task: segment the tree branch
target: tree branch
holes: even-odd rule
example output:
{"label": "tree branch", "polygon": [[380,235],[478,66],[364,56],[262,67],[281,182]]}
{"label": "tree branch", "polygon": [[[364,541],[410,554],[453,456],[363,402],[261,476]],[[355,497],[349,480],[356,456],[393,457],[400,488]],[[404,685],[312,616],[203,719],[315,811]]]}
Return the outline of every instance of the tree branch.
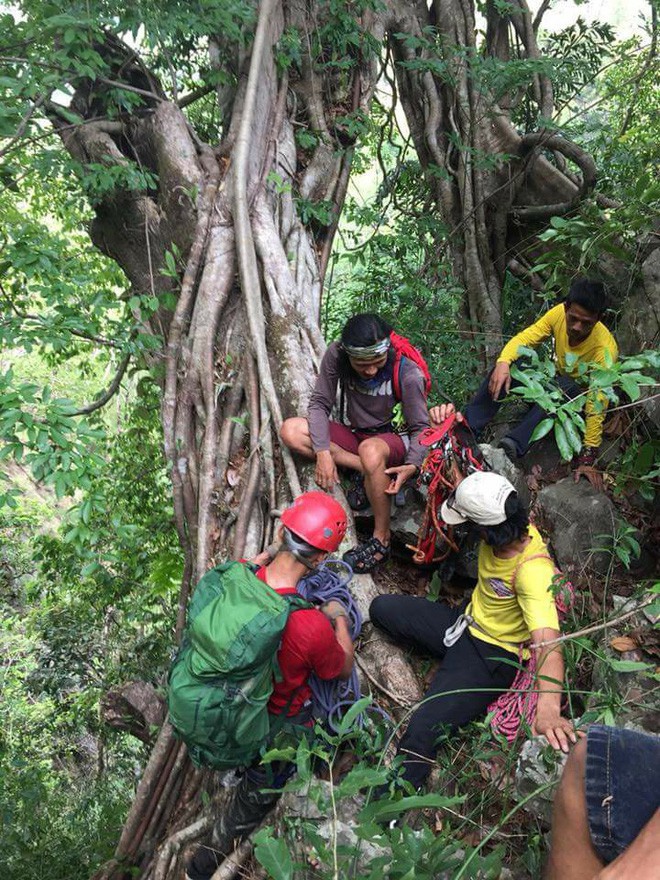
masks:
{"label": "tree branch", "polygon": [[19,124],[14,135],[10,138],[8,142],[0,151],[0,158],[6,155],[12,148],[15,143],[21,139],[32,117],[41,106],[46,102],[46,95],[39,95],[36,100],[32,103]]}
{"label": "tree branch", "polygon": [[183,109],[214,91],[216,87],[213,85],[203,85],[186,95],[180,98],[177,103],[179,108]]}
{"label": "tree branch", "polygon": [[518,220],[531,220],[544,219],[554,216],[560,216],[567,213],[579,203],[595,185],[597,180],[597,169],[592,156],[572,142],[556,135],[549,135],[543,132],[538,132],[521,136],[521,147],[523,151],[528,149],[535,151],[538,147],[556,151],[567,157],[578,165],[582,172],[582,182],[573,198],[560,203],[543,205],[521,206],[512,206],[511,211]]}
{"label": "tree branch", "polygon": [[132,352],[128,351],[124,356],[119,366],[112,382],[106,391],[94,401],[88,405],[70,414],[74,416],[88,415],[105,406],[118,390],[132,356]]}
{"label": "tree branch", "polygon": [[553,0],[544,0],[538,10],[533,22],[533,30],[536,35],[539,28],[543,17],[548,9],[549,9]]}

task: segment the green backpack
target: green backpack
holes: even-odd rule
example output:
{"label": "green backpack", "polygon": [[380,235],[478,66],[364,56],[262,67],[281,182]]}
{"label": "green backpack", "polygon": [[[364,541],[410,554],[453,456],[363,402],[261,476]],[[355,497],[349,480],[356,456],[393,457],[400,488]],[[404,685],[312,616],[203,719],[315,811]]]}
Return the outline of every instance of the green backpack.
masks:
{"label": "green backpack", "polygon": [[257,578],[250,565],[234,562],[216,567],[205,574],[195,588],[188,611],[188,625],[180,648],[170,668],[168,693],[169,719],[176,733],[186,744],[193,764],[221,770],[251,765],[271,731],[267,705],[279,672],[275,656],[291,610],[314,607],[298,595],[279,595]]}

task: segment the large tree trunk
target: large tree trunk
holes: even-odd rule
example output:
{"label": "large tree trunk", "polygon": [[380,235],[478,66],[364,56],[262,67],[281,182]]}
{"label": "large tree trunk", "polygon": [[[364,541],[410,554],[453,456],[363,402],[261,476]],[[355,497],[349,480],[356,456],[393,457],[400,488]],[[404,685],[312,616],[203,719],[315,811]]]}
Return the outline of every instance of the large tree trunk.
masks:
{"label": "large tree trunk", "polygon": [[[319,327],[322,282],[350,171],[352,147],[336,118],[367,109],[376,81],[377,56],[358,48],[347,74],[304,54],[300,71],[277,71],[274,49],[286,25],[309,35],[319,24],[303,4],[262,0],[254,40],[247,50],[236,50],[237,89],[223,96],[225,138],[215,150],[198,140],[179,105],[167,99],[159,83],[115,37],[99,48],[113,67],[113,76],[150,94],[138,112],[125,122],[95,120],[99,84],[79,84],[72,104],[87,124],[73,129],[53,110],[52,117],[69,152],[84,164],[128,165],[134,161],[158,175],[155,192],[113,191],[97,207],[91,235],[97,246],[122,266],[136,294],[158,299],[158,309],[141,317],[147,331],[162,336],[164,450],[171,467],[176,525],[186,560],[175,634],[181,637],[190,587],[214,562],[258,552],[273,540],[276,511],[289,503],[304,483],[290,454],[277,441],[282,418],[303,411],[325,345]],[[96,876],[120,878],[131,865],[138,865],[144,878],[171,877],[183,846],[206,829],[200,796],[205,774],[193,768],[167,722],[153,750],[112,861]],[[419,686],[401,652],[373,638],[361,658],[388,689],[417,699]],[[370,576],[355,579],[356,597],[364,615],[377,591]],[[295,142],[295,126],[314,131],[316,146],[303,152]],[[382,35],[383,24],[369,12],[355,28]],[[304,224],[295,203],[299,200],[313,210]],[[332,205],[330,216],[312,215],[317,204]]]}
{"label": "large tree trunk", "polygon": [[[303,411],[324,346],[318,324],[323,280],[350,173],[353,143],[341,118],[368,110],[377,75],[378,59],[368,46],[391,41],[401,99],[421,162],[445,170],[433,176],[437,206],[452,231],[450,245],[455,274],[465,287],[470,320],[498,340],[501,329],[501,285],[513,236],[511,221],[528,205],[571,204],[581,190],[539,154],[544,141],[521,137],[508,119],[509,98],[498,107],[470,74],[470,57],[476,51],[471,0],[437,0],[430,13],[424,0],[396,0],[375,12],[363,3],[348,64],[329,64],[337,47],[312,48],[329,8],[288,0],[262,0],[253,42],[232,51],[237,87],[217,89],[224,137],[214,149],[200,140],[182,111],[130,48],[111,35],[98,49],[110,66],[109,80],[122,82],[142,96],[138,110],[109,122],[98,105],[103,83],[78,80],[72,106],[86,124],[71,128],[70,117],[51,105],[50,114],[67,150],[82,163],[145,168],[157,176],[155,190],[118,189],[105,195],[96,207],[92,241],[123,268],[136,295],[149,295],[156,307],[139,316],[146,330],[163,338],[162,356],[154,358],[162,376],[164,448],[171,467],[176,525],[186,560],[175,633],[182,633],[190,587],[214,561],[255,553],[272,541],[276,511],[288,503],[305,482],[288,452],[277,441],[282,418]],[[120,878],[131,865],[139,865],[142,876],[159,880],[173,875],[183,847],[208,827],[200,796],[205,774],[193,768],[167,722],[161,731],[111,863],[96,876]],[[361,659],[388,690],[416,700],[419,687],[401,653],[385,642],[370,638]],[[276,65],[276,45],[286,28],[302,34],[300,66]],[[500,56],[508,52],[502,21],[492,7],[489,11],[489,40]],[[376,590],[370,577],[355,578],[356,597],[364,613]],[[229,64],[223,37],[210,34],[211,64]],[[536,47],[523,0],[519,0],[521,31],[529,51]],[[552,111],[547,82],[536,83],[544,114]],[[294,136],[301,129],[313,134],[313,146],[301,147]],[[507,155],[486,170],[478,160],[494,152]],[[423,29],[435,22],[440,38],[429,41]],[[397,35],[403,33],[418,39],[411,43]]]}

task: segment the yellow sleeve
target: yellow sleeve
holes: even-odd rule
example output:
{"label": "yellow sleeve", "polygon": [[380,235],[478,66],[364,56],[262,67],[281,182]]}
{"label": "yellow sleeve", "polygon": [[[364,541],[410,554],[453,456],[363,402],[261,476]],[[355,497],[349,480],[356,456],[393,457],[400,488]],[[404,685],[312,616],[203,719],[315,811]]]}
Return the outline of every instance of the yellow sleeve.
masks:
{"label": "yellow sleeve", "polygon": [[554,576],[554,567],[548,559],[531,559],[520,566],[516,577],[515,588],[515,594],[522,611],[526,626],[530,632],[537,629],[548,628],[559,630],[558,616],[554,597],[551,590],[552,580]]}
{"label": "yellow sleeve", "polygon": [[521,346],[534,347],[542,341],[552,335],[556,323],[557,309],[563,309],[563,305],[555,307],[547,312],[537,321],[517,334],[505,345],[496,361],[503,361],[510,364],[518,358],[518,351]]}

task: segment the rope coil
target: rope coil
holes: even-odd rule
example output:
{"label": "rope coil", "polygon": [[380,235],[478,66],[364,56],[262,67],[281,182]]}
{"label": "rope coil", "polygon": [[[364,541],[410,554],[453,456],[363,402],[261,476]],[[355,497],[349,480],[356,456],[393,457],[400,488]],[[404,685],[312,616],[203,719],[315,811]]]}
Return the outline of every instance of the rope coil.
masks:
{"label": "rope coil", "polygon": [[[354,643],[359,636],[362,626],[362,617],[357,605],[348,588],[349,583],[353,576],[353,571],[350,565],[342,560],[332,559],[324,562],[298,582],[297,591],[308,601],[321,605],[334,600],[340,602],[347,612],[351,637]],[[348,680],[321,680],[314,674],[310,675],[309,682],[312,692],[314,716],[323,720],[332,731],[337,734],[342,716],[361,696],[359,680],[355,665]],[[356,718],[356,726],[363,727],[366,721],[365,712]],[[376,706],[369,707],[387,719],[386,714]]]}

